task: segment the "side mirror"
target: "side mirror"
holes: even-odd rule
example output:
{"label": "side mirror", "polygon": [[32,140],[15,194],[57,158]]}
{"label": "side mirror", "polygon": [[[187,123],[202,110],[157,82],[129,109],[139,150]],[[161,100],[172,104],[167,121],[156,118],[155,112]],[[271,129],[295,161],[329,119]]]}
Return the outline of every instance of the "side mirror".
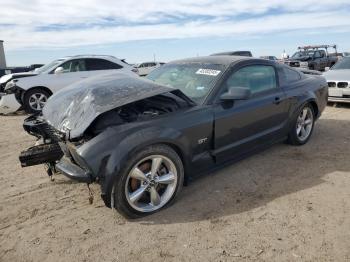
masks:
{"label": "side mirror", "polygon": [[243,87],[230,87],[228,91],[228,92],[225,93],[221,95],[220,99],[224,101],[237,100],[243,100],[247,99],[251,96],[251,92],[249,88]]}
{"label": "side mirror", "polygon": [[325,71],[329,71],[330,69],[330,67],[325,67]]}
{"label": "side mirror", "polygon": [[54,72],[54,74],[59,74],[64,73],[64,71],[63,67],[57,67]]}

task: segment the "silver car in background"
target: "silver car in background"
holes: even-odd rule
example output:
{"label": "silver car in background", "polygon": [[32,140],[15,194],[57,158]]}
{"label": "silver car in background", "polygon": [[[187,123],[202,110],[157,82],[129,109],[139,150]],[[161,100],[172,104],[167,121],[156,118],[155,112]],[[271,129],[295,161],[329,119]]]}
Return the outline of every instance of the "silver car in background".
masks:
{"label": "silver car in background", "polygon": [[328,71],[323,74],[326,79],[328,83],[329,89],[329,95],[328,102],[335,102],[350,103],[350,57],[345,57],[340,60]]}

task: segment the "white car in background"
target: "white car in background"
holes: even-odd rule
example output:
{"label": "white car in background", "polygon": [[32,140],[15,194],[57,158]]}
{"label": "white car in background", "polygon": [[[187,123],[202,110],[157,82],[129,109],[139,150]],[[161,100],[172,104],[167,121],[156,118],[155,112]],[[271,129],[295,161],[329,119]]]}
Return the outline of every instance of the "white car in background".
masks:
{"label": "white car in background", "polygon": [[41,111],[47,100],[52,94],[65,87],[73,83],[89,77],[110,72],[126,72],[137,76],[135,69],[127,63],[112,56],[92,55],[79,55],[58,59],[32,72],[25,74],[14,74],[6,75],[0,78],[0,113],[5,114],[14,112],[23,107],[26,112],[31,113],[36,113]]}
{"label": "white car in background", "polygon": [[142,62],[144,63],[136,64],[135,67],[138,71],[139,76],[145,76],[147,75],[155,69],[165,64],[166,63],[158,62]]}
{"label": "white car in background", "polygon": [[326,78],[329,87],[328,91],[329,93],[328,102],[337,102],[350,103],[350,57],[344,57],[335,64],[335,65],[322,75]]}

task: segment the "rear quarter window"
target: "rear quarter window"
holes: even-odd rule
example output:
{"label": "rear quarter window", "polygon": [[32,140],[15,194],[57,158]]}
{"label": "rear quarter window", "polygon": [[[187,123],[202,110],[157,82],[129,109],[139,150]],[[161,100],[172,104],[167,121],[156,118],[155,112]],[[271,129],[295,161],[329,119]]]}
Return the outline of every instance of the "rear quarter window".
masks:
{"label": "rear quarter window", "polygon": [[301,79],[301,77],[300,73],[292,69],[290,69],[286,67],[283,68],[283,72],[285,79],[285,80],[287,83],[291,82],[295,82]]}
{"label": "rear quarter window", "polygon": [[86,66],[88,71],[103,70],[119,69],[124,68],[120,65],[104,59],[86,59]]}

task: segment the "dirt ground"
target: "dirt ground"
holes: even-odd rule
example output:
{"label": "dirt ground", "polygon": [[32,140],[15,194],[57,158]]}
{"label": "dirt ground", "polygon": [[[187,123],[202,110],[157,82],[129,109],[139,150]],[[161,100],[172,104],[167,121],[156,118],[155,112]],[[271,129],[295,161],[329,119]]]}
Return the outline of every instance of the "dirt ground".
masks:
{"label": "dirt ground", "polygon": [[23,131],[21,126],[24,116],[0,116],[0,261],[211,261],[350,261],[350,107],[328,107],[316,125],[312,140],[302,148],[279,144],[263,152],[192,182],[182,192],[174,205],[159,213],[137,221],[128,221],[104,206],[99,196],[99,185],[94,185],[95,201],[91,206],[88,202],[88,193],[86,185],[73,182],[57,174],[54,183],[50,181],[42,166],[21,168],[18,161],[18,153],[34,143],[34,139]]}

